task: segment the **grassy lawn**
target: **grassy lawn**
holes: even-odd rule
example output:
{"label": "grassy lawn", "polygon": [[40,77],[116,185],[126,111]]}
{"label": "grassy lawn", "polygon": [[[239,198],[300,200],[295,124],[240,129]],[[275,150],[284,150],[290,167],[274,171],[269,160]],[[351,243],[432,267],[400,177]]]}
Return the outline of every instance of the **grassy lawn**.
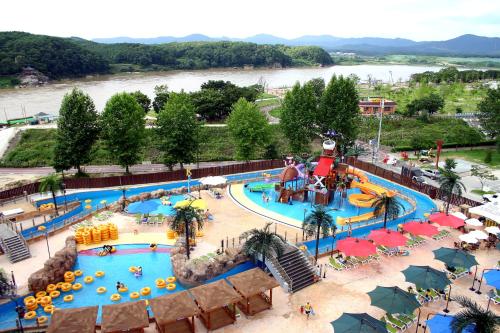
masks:
{"label": "grassy lawn", "polygon": [[281,100],[278,98],[274,98],[272,99],[268,99],[254,102],[260,108],[270,106],[279,105],[281,104]]}
{"label": "grassy lawn", "polygon": [[486,155],[487,149],[476,149],[472,150],[466,149],[467,150],[451,151],[442,152],[442,156],[448,158],[458,158],[466,160],[472,162],[480,163],[495,168],[500,168],[500,153],[494,149],[490,149],[492,152],[492,159],[491,163],[484,163],[484,159]]}
{"label": "grassy lawn", "polygon": [[497,192],[493,191],[485,191],[478,189],[473,189],[475,190],[471,190],[471,192],[479,195],[490,194],[494,194]]}
{"label": "grassy lawn", "polygon": [[0,88],[11,88],[19,84],[20,83],[19,79],[18,79],[14,77],[0,77]]}
{"label": "grassy lawn", "polygon": [[276,98],[277,96],[267,93],[263,92],[264,93],[260,93],[257,97],[257,99],[263,99],[272,98]]}
{"label": "grassy lawn", "polygon": [[281,117],[281,113],[282,111],[281,107],[279,107],[274,109],[269,112],[270,115],[276,118],[280,118]]}

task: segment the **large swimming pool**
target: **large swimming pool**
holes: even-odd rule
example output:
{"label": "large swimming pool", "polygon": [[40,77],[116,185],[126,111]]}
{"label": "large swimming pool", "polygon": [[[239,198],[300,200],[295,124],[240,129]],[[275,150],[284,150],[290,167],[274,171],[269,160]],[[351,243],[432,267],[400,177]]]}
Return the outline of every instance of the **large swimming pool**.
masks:
{"label": "large swimming pool", "polygon": [[[147,296],[140,296],[140,299],[146,299],[187,289],[181,284],[176,281],[176,289],[172,291],[155,287],[155,280],[159,278],[165,279],[173,274],[170,257],[171,247],[159,245],[157,251],[152,252],[147,244],[135,244],[131,245],[118,245],[116,253],[102,257],[97,255],[97,250],[80,251],[73,270],[83,270],[83,275],[75,278],[75,283],[79,281],[83,286],[82,290],[63,293],[57,298],[53,300],[53,305],[57,308],[69,308],[98,305],[114,304],[110,299],[111,294],[117,293],[116,285],[118,281],[127,285],[128,292],[120,294],[122,298],[120,302],[132,301],[129,294],[134,291],[138,292],[145,287],[151,287],[151,294]],[[14,310],[16,305],[12,303],[0,306],[0,329],[15,327],[16,314]],[[256,267],[250,262],[246,262],[207,282],[212,282],[233,275],[251,268]],[[144,269],[142,277],[136,277],[129,270],[129,266],[140,266]],[[74,300],[67,303],[63,301],[63,296],[70,294],[74,296]],[[84,283],[85,276],[92,276],[95,280],[89,284]],[[95,271],[104,271],[105,275],[101,278],[95,277]],[[101,295],[95,290],[99,287],[105,287],[107,291]],[[34,325],[35,321],[22,320],[25,325]],[[40,307],[37,311],[38,315],[47,315]],[[99,308],[99,322],[100,320],[101,308]],[[19,302],[22,303],[22,297]]]}

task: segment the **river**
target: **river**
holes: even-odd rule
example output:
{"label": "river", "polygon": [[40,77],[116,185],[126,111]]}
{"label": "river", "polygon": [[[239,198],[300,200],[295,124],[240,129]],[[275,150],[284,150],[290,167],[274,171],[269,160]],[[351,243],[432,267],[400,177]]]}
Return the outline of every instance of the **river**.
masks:
{"label": "river", "polygon": [[381,65],[366,65],[340,66],[278,69],[224,69],[135,73],[95,76],[79,79],[63,80],[48,84],[44,86],[18,89],[0,89],[0,120],[33,115],[39,112],[57,115],[63,95],[74,87],[78,87],[88,93],[93,99],[98,110],[102,110],[107,100],[115,93],[125,91],[131,92],[139,90],[152,97],[154,86],[166,83],[171,91],[193,91],[198,90],[201,84],[209,80],[225,80],[243,86],[255,84],[263,79],[269,88],[276,88],[293,85],[296,81],[303,82],[317,77],[321,77],[328,81],[333,74],[342,75],[356,74],[363,82],[367,80],[369,75],[374,79],[390,82],[392,77],[393,81],[407,81],[412,74],[427,71],[436,71],[442,68],[437,66]]}

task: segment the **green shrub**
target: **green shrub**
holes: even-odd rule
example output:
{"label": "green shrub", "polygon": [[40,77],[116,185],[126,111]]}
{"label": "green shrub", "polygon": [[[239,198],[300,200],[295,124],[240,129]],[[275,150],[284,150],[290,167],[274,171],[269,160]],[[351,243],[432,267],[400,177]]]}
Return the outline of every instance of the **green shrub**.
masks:
{"label": "green shrub", "polygon": [[484,162],[488,164],[492,162],[492,152],[491,150],[487,150],[484,160]]}

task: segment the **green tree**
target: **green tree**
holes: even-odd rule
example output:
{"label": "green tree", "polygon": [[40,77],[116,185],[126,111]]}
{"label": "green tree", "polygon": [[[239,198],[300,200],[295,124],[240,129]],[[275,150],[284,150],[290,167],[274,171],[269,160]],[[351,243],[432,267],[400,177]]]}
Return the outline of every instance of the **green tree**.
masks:
{"label": "green tree", "polygon": [[131,94],[127,93],[117,93],[110,98],[107,103],[102,114],[102,135],[107,149],[120,165],[126,168],[126,173],[129,173],[129,166],[140,162],[141,158],[141,151],[145,142],[145,128],[144,111]]}
{"label": "green tree", "polygon": [[263,229],[257,229],[255,228],[245,232],[240,235],[240,239],[246,238],[246,240],[243,246],[243,250],[246,255],[256,258],[260,255],[262,258],[263,265],[265,266],[267,258],[274,256],[279,257],[284,253],[286,241],[279,235],[269,230],[272,223],[267,223]]}
{"label": "green tree", "polygon": [[314,78],[308,81],[305,85],[311,87],[313,91],[316,98],[318,104],[320,100],[323,93],[325,89],[325,82],[323,78],[319,77],[318,78]]}
{"label": "green tree", "polygon": [[493,156],[492,150],[487,150],[486,153],[484,160],[484,163],[488,164],[492,162],[492,154]]}
{"label": "green tree", "polygon": [[201,215],[199,210],[190,205],[194,202],[193,200],[190,204],[182,207],[175,208],[175,214],[173,219],[169,223],[170,228],[175,231],[179,234],[185,234],[185,245],[187,258],[190,259],[190,234],[194,234],[197,227],[200,231],[203,227],[203,219]]}
{"label": "green tree", "polygon": [[465,185],[460,181],[461,177],[456,173],[452,170],[456,167],[456,162],[452,159],[446,159],[444,168],[439,168],[440,174],[439,178],[437,179],[440,186],[441,191],[446,194],[447,198],[446,215],[448,215],[449,209],[451,202],[453,194],[460,196],[462,195],[462,191],[465,191]]}
{"label": "green tree", "polygon": [[465,127],[463,132],[462,135],[466,144],[470,145],[470,150],[472,150],[474,146],[478,144],[483,138],[482,134],[476,129],[472,127],[466,126],[468,127]]}
{"label": "green tree", "polygon": [[248,161],[255,157],[257,149],[260,147],[264,147],[269,142],[270,132],[266,117],[262,114],[256,105],[241,98],[233,105],[233,110],[227,120],[228,129],[236,146],[236,159]]}
{"label": "green tree", "polygon": [[307,151],[310,143],[314,135],[315,128],[313,120],[317,106],[317,102],[312,85],[305,85],[301,87],[297,82],[291,90],[287,92],[283,101],[281,114],[280,125],[284,133],[290,144],[292,152],[299,153]]}
{"label": "green tree", "polygon": [[480,306],[480,305],[468,298],[463,296],[458,296],[453,299],[460,305],[461,310],[455,314],[451,323],[452,333],[462,333],[466,327],[470,325],[474,325],[474,332],[481,333],[491,333],[498,332],[500,324],[500,317],[493,312]]}
{"label": "green tree", "polygon": [[488,180],[493,181],[498,179],[489,169],[481,167],[477,165],[473,165],[471,168],[471,175],[479,178],[481,185],[481,190],[483,190],[485,181]]}
{"label": "green tree", "polygon": [[373,212],[375,216],[380,217],[383,213],[384,217],[384,221],[383,228],[387,228],[387,219],[392,219],[390,220],[397,218],[401,213],[405,211],[404,207],[395,194],[391,196],[384,193],[376,197],[371,206],[374,210]]}
{"label": "green tree", "polygon": [[150,109],[151,105],[151,99],[145,94],[140,91],[136,91],[132,93],[131,94],[136,100],[143,109],[146,114]]}
{"label": "green tree", "polygon": [[58,126],[56,134],[56,144],[54,150],[54,161],[53,165],[57,171],[62,171],[74,167],[78,169],[78,174],[82,174],[81,166],[91,161],[91,150],[93,145],[97,139],[99,133],[98,114],[91,97],[75,87],[70,93],[65,95],[62,101],[59,113]]}
{"label": "green tree", "polygon": [[160,110],[162,110],[164,106],[167,102],[169,98],[170,94],[168,90],[168,86],[166,85],[156,85],[154,89],[155,96],[152,104],[155,112],[160,112]]}
{"label": "green tree", "polygon": [[325,207],[321,205],[316,205],[311,213],[304,219],[302,227],[308,235],[312,236],[312,235],[316,234],[315,262],[317,262],[318,258],[319,246],[319,241],[320,233],[322,232],[324,236],[328,235],[331,230],[334,234],[333,228],[336,228],[333,218]]}
{"label": "green tree", "polygon": [[354,81],[348,78],[334,75],[327,86],[321,98],[316,115],[315,123],[321,133],[325,133],[330,130],[334,130],[342,135],[341,144],[347,144],[353,142],[357,137],[359,125],[360,125],[359,98]]}
{"label": "green tree", "polygon": [[198,139],[199,137],[200,125],[196,118],[195,108],[190,99],[189,95],[185,93],[171,93],[169,100],[158,115],[156,131],[159,143],[158,148],[164,155],[164,164],[170,168],[178,162],[183,169],[184,164],[194,162],[199,144]]}
{"label": "green tree", "polygon": [[485,98],[478,104],[479,116],[480,122],[482,127],[488,134],[492,138],[497,139],[497,145],[500,145],[500,86],[495,89],[489,89]]}
{"label": "green tree", "polygon": [[59,215],[57,202],[56,199],[56,192],[60,191],[62,187],[62,183],[60,177],[56,174],[51,174],[44,177],[40,180],[39,191],[40,192],[42,193],[47,192],[51,192],[54,206],[55,208],[56,215]]}
{"label": "green tree", "polygon": [[422,135],[418,135],[411,138],[410,145],[413,150],[415,155],[419,155],[421,150],[426,149],[428,149],[434,145],[434,144],[433,140],[429,137]]}
{"label": "green tree", "polygon": [[0,297],[4,297],[6,298],[12,296],[12,292],[13,292],[12,288],[6,273],[3,268],[0,268]]}
{"label": "green tree", "polygon": [[432,114],[440,110],[444,107],[444,99],[439,94],[435,93],[431,93],[429,94],[413,100],[407,104],[407,113],[410,117],[414,115],[421,111],[426,111]]}

